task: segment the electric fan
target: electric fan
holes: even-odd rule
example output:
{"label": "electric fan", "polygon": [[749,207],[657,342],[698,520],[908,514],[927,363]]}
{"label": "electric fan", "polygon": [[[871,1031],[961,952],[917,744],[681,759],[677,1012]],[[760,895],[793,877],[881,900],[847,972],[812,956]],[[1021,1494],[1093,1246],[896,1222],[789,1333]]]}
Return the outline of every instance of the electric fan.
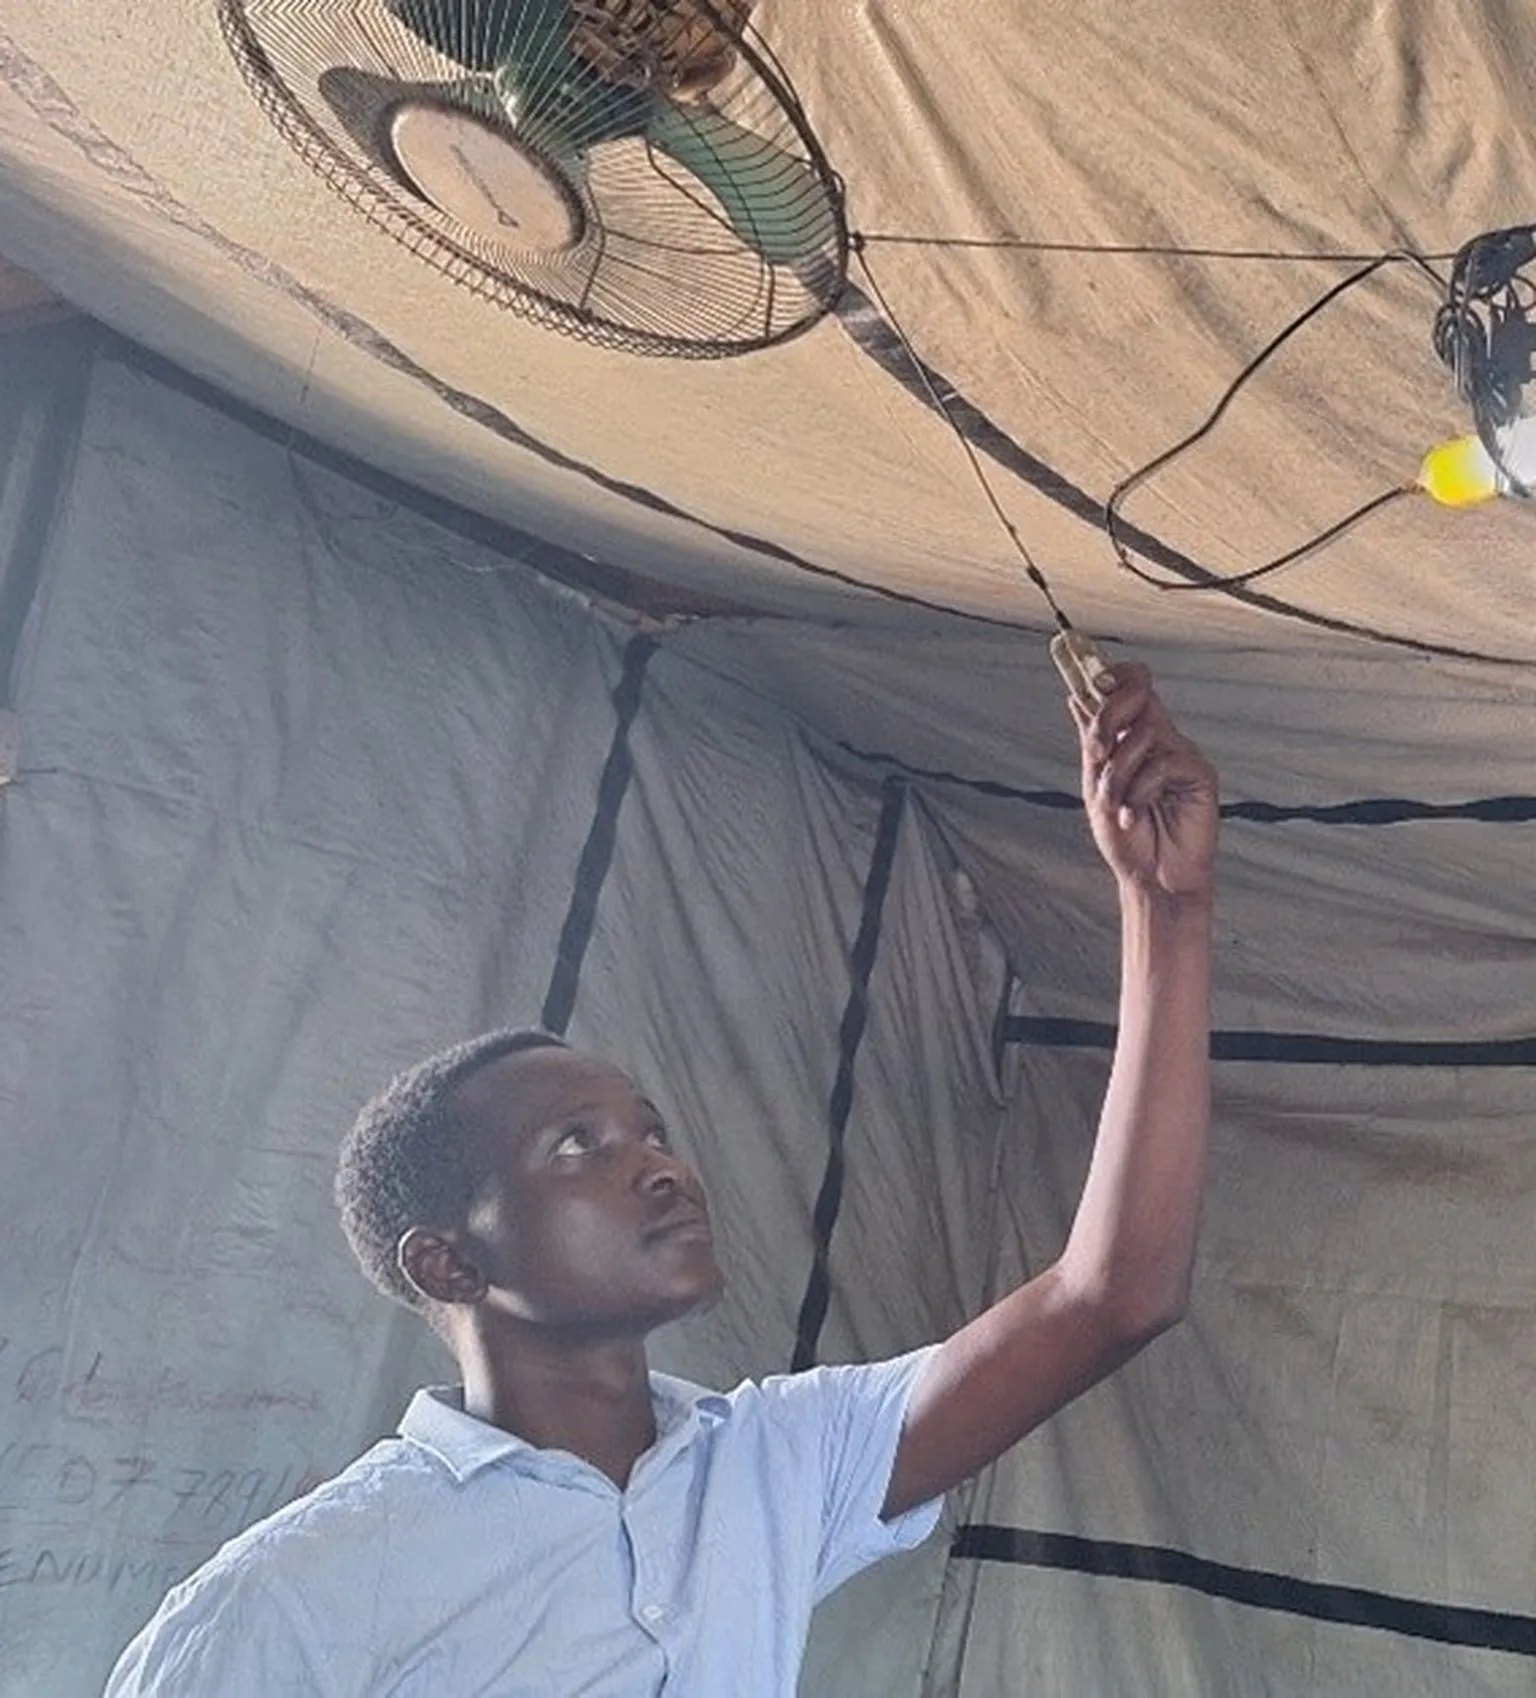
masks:
{"label": "electric fan", "polygon": [[1445,296],[1434,321],[1433,344],[1471,412],[1476,433],[1439,446],[1426,461],[1421,481],[1431,494],[1451,505],[1470,505],[1498,494],[1536,497],[1536,226],[1526,225],[1485,232],[1465,244],[1456,255]]}
{"label": "electric fan", "polygon": [[841,188],[778,62],[747,21],[754,0],[218,0],[224,35],[257,99],[289,144],[356,208],[434,268],[522,316],[591,342],[643,353],[710,359],[770,347],[806,330],[834,306],[846,280],[848,239]]}

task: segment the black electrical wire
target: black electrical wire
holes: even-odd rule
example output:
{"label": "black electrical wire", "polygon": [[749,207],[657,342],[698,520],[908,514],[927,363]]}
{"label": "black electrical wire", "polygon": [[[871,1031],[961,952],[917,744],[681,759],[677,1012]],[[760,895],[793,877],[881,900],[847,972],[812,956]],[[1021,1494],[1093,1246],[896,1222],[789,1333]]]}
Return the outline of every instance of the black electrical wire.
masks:
{"label": "black electrical wire", "polygon": [[[897,232],[862,232],[859,239],[865,245],[911,246],[940,249],[1028,252],[1055,255],[1179,258],[1272,264],[1364,264],[1381,258],[1378,252],[1319,251],[1156,244],[1096,243],[1036,239],[1010,235],[978,237]],[[1458,256],[1453,252],[1422,255],[1427,262],[1450,262]]]}
{"label": "black electrical wire", "polygon": [[[1122,567],[1159,590],[1209,592],[1235,589],[1287,567],[1327,546],[1370,516],[1414,491],[1411,483],[1384,490],[1331,525],[1274,559],[1240,573],[1196,580],[1161,578],[1136,563],[1121,533],[1120,507],[1134,490],[1209,434],[1247,383],[1285,343],[1338,298],[1391,264],[1410,263],[1427,275],[1443,293],[1448,287],[1432,261],[1446,256],[1426,256],[1403,249],[1370,256],[1276,254],[1249,250],[1199,250],[1202,256],[1252,260],[1300,259],[1365,261],[1354,271],[1333,285],[1273,337],[1235,376],[1200,426],[1120,482],[1105,501],[1105,531]],[[924,238],[882,234],[852,233],[849,244],[874,297],[936,408],[953,429],[992,511],[1023,563],[1027,577],[1042,592],[1059,627],[1070,630],[1071,624],[1016,526],[1004,509],[972,445],[934,385],[874,276],[866,251],[871,243],[1030,249],[1043,245],[1014,238]],[[1160,252],[1165,250],[1130,248],[1115,252]]]}
{"label": "black electrical wire", "polygon": [[857,233],[850,233],[850,250],[862,270],[873,297],[897,337],[906,356],[936,409],[951,427],[994,515],[1020,558],[1028,579],[1042,594],[1058,627],[1064,631],[1073,629],[1071,622],[1061,607],[1047,578],[1033,558],[1017,526],[1007,513],[998,497],[973,445],[954,417],[949,405],[932,381],[926,363],[918,357],[900,322],[893,312],[868,263],[865,238]]}
{"label": "black electrical wire", "polygon": [[1333,542],[1371,515],[1411,493],[1416,486],[1407,483],[1385,490],[1284,554],[1243,572],[1194,581],[1161,577],[1136,562],[1121,532],[1121,509],[1131,493],[1210,434],[1246,384],[1303,327],[1345,293],[1363,283],[1389,265],[1407,263],[1419,269],[1444,293],[1449,287],[1428,257],[1408,250],[1391,250],[1372,258],[1325,291],[1267,342],[1232,379],[1204,420],[1193,431],[1119,482],[1105,503],[1105,529],[1120,566],[1158,590],[1212,593],[1231,590],[1283,569]]}
{"label": "black electrical wire", "polygon": [[[1380,510],[1419,490],[1416,481],[1388,488],[1281,555],[1242,572],[1194,579],[1158,577],[1136,562],[1123,534],[1122,508],[1129,495],[1209,434],[1251,378],[1295,335],[1336,300],[1389,265],[1410,264],[1432,282],[1443,298],[1434,323],[1433,343],[1472,410],[1480,437],[1499,471],[1518,493],[1531,494],[1505,463],[1494,431],[1519,416],[1522,388],[1536,373],[1536,287],[1522,269],[1536,260],[1536,224],[1486,233],[1451,255],[1398,249],[1372,255],[1051,243],[1013,237],[952,237],[850,232],[850,247],[874,298],[934,407],[950,425],[997,520],[1062,630],[1072,625],[997,495],[974,448],[889,305],[870,266],[867,249],[874,244],[1032,251],[1133,254],[1272,262],[1353,263],[1358,268],[1326,290],[1266,343],[1237,373],[1197,428],[1117,484],[1104,504],[1104,527],[1118,562],[1135,577],[1159,590],[1231,593],[1316,553]],[[1435,267],[1453,261],[1449,282]]]}

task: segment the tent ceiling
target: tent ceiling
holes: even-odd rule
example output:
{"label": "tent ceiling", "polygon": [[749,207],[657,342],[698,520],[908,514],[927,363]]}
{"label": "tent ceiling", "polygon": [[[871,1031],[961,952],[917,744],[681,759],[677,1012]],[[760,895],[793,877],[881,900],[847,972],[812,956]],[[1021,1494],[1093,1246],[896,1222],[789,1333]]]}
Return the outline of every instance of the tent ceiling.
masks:
{"label": "tent ceiling", "polygon": [[[1458,517],[1406,502],[1264,586],[1281,610],[1153,590],[1118,570],[1090,512],[1119,477],[1190,429],[1266,337],[1348,269],[1317,254],[1452,249],[1478,230],[1530,216],[1536,137],[1525,110],[1536,70],[1536,14],[1482,0],[1455,8],[1325,0],[1280,12],[1255,0],[1176,0],[1128,28],[1113,2],[885,8],[762,0],[757,23],[787,64],[849,193],[853,226],[872,236],[1022,237],[1047,249],[998,251],[876,241],[866,253],[878,284],[922,354],[1037,464],[1033,481],[993,466],[998,492],[1078,619],[1125,637],[1306,651],[1333,645],[1315,619],[1473,651],[1528,658],[1534,647],[1529,515],[1507,510]],[[770,611],[883,623],[905,612],[836,576],[1005,622],[1040,625],[1044,608],[1020,576],[947,428],[831,320],[789,347],[717,365],[662,362],[588,349],[475,300],[369,227],[289,153],[249,96],[222,42],[212,0],[97,0],[88,30],[68,7],[10,7],[0,29],[0,249],[83,308],[296,428],[472,508],[681,587]],[[1132,520],[1212,571],[1252,566],[1413,469],[1425,446],[1465,424],[1426,341],[1434,293],[1405,271],[1365,285],[1313,324],[1245,394],[1213,437],[1130,508]],[[1286,259],[1221,258],[1216,249],[1283,254]]]}

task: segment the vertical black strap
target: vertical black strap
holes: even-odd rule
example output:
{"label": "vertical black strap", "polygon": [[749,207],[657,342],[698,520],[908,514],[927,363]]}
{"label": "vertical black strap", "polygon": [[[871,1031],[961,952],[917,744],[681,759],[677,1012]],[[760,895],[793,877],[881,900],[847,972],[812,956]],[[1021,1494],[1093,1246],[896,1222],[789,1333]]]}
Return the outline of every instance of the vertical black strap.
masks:
{"label": "vertical black strap", "polygon": [[15,663],[23,628],[40,584],[52,531],[72,476],[85,406],[95,345],[93,326],[72,323],[0,338],[0,707],[13,701]]}
{"label": "vertical black strap", "polygon": [[581,969],[594,927],[599,897],[613,859],[619,813],[633,773],[628,737],[641,703],[645,672],[657,646],[653,638],[637,636],[625,648],[621,676],[611,695],[616,721],[613,739],[598,786],[594,817],[577,866],[574,886],[540,1020],[545,1030],[564,1036],[574,1007]]}
{"label": "vertical black strap", "polygon": [[813,1364],[830,1300],[830,1246],[841,1203],[845,1168],[845,1137],[853,1099],[855,1063],[868,1018],[869,988],[879,944],[884,906],[889,888],[906,796],[905,784],[894,777],[886,779],[874,850],[864,888],[861,919],[850,962],[851,982],[840,1029],[838,1068],[829,1104],[829,1150],[827,1164],[813,1214],[813,1262],[799,1316],[791,1369],[799,1371]]}

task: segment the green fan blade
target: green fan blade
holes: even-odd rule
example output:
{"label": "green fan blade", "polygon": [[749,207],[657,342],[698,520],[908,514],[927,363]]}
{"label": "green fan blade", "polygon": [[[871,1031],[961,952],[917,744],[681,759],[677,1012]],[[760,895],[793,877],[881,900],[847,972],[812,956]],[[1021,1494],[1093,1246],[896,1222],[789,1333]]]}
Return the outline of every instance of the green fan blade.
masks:
{"label": "green fan blade", "polygon": [[659,101],[645,133],[649,142],[695,176],[718,200],[737,236],[772,264],[791,264],[806,258],[834,240],[837,226],[822,183],[810,169],[751,131],[737,125],[707,105]]}
{"label": "green fan blade", "polygon": [[569,39],[571,24],[569,0],[385,0],[389,10],[426,43],[466,68],[482,72],[491,70],[509,53],[516,52],[528,59],[564,49]]}
{"label": "green fan blade", "polygon": [[492,73],[496,91],[512,122],[531,142],[561,156],[576,157],[600,142],[643,133],[654,103],[647,92],[605,81],[572,52],[574,18],[570,0],[385,0],[391,11],[422,40],[469,70]]}
{"label": "green fan blade", "polygon": [[524,18],[514,37],[507,42],[495,65],[494,84],[506,113],[521,136],[559,157],[576,158],[600,143],[643,133],[652,114],[654,99],[648,91],[608,81],[581,60],[572,48],[573,19],[569,0],[524,0]]}

